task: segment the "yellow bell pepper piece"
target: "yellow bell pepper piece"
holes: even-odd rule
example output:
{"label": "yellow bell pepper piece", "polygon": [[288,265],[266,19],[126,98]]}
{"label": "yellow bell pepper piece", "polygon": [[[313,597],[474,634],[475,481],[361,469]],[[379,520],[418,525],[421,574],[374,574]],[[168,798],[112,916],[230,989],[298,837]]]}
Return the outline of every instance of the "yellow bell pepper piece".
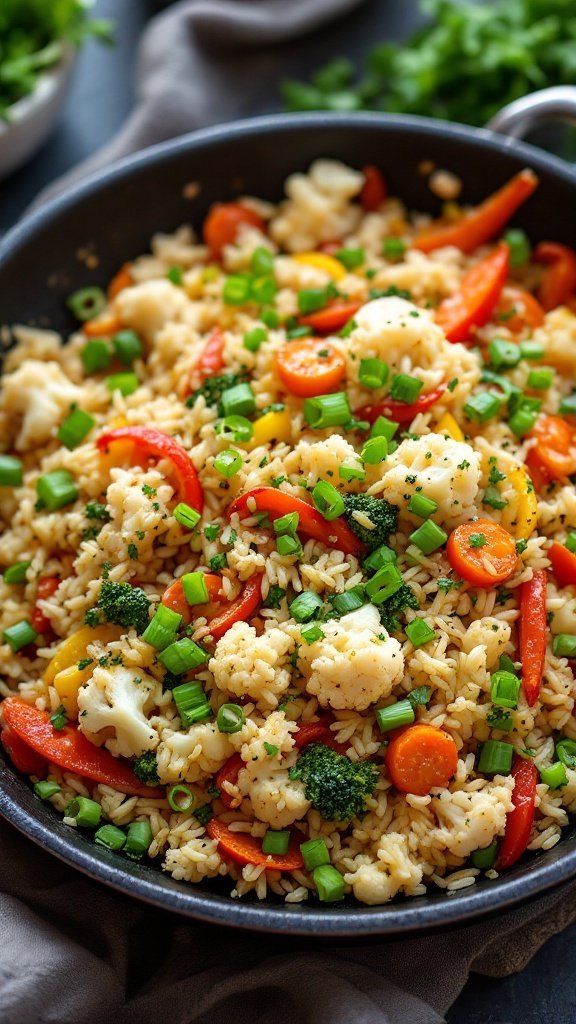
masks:
{"label": "yellow bell pepper piece", "polygon": [[518,500],[512,505],[507,506],[502,513],[502,523],[517,539],[527,539],[532,533],[536,527],[538,514],[538,504],[533,484],[527,473],[521,466],[507,471],[507,483],[515,490]]}
{"label": "yellow bell pepper piece", "polygon": [[292,257],[296,262],[301,264],[311,266],[324,271],[328,274],[333,281],[339,281],[345,276],[346,271],[343,265],[332,256],[326,253],[310,251],[296,254]]}
{"label": "yellow bell pepper piece", "polygon": [[84,669],[79,669],[76,664],[68,667],[57,673],[52,684],[56,691],[69,719],[76,719],[78,716],[78,702],[77,697],[80,686],[88,680],[94,668],[94,664]]}
{"label": "yellow bell pepper piece", "polygon": [[104,625],[93,628],[86,625],[60,643],[56,653],[49,663],[44,673],[44,679],[47,684],[52,684],[58,674],[71,667],[77,667],[77,663],[86,657],[86,649],[88,644],[98,640],[105,644],[118,639],[121,635],[122,631],[120,627],[112,625]]}
{"label": "yellow bell pepper piece", "polygon": [[278,412],[271,411],[266,413],[254,422],[253,426],[254,430],[252,439],[243,446],[249,451],[259,446],[272,441],[271,440],[289,442],[291,439],[291,433],[292,429],[291,414],[287,408],[282,411]]}
{"label": "yellow bell pepper piece", "polygon": [[454,440],[462,442],[465,440],[464,434],[457,422],[451,413],[446,412],[441,418],[434,430],[434,432],[441,434],[446,434]]}

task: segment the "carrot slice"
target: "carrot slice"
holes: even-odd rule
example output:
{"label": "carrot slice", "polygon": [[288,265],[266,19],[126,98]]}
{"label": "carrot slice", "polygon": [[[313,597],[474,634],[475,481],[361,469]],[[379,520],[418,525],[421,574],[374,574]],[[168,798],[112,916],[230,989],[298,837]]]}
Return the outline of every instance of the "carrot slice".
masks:
{"label": "carrot slice", "polygon": [[393,785],[400,791],[422,796],[429,794],[432,788],[446,786],[456,770],[458,761],[458,752],[455,742],[446,732],[423,723],[410,726],[390,740],[386,753],[386,766]]}
{"label": "carrot slice", "polygon": [[29,746],[9,727],[4,727],[0,735],[0,743],[14,766],[22,773],[28,775],[34,775],[40,778],[45,776],[47,769],[47,760]]}
{"label": "carrot slice", "polygon": [[110,281],[107,291],[107,297],[110,302],[123,290],[133,284],[133,280],[131,272],[131,263],[125,263]]}
{"label": "carrot slice", "polygon": [[561,479],[576,473],[576,439],[574,427],[558,416],[540,415],[528,436],[536,439],[536,444],[528,453],[527,462],[532,466],[531,458],[542,468],[549,481]]}
{"label": "carrot slice", "polygon": [[232,797],[223,787],[226,782],[236,785],[240,770],[245,767],[245,763],[239,753],[231,755],[215,776],[215,785],[220,791],[220,799],[227,808],[231,808],[233,803]]}
{"label": "carrot slice", "polygon": [[501,526],[487,519],[481,518],[475,521],[466,523],[453,530],[447,542],[446,553],[451,566],[460,577],[475,586],[490,589],[506,580],[514,573],[517,563],[517,554],[514,538]]}
{"label": "carrot slice", "polygon": [[265,223],[259,215],[252,209],[240,203],[232,202],[228,203],[219,203],[212,206],[204,222],[203,229],[204,244],[208,245],[217,259],[221,257],[224,246],[233,244],[240,228],[244,224],[252,225],[263,232],[267,231]]}
{"label": "carrot slice", "polygon": [[387,198],[388,190],[384,177],[378,167],[374,165],[367,165],[362,168],[362,173],[365,179],[360,195],[360,201],[361,205],[365,211],[369,212],[377,210]]}
{"label": "carrot slice", "polygon": [[536,261],[547,265],[542,277],[538,291],[538,299],[544,310],[549,311],[561,305],[568,303],[576,290],[576,252],[567,246],[558,243],[543,241],[535,247],[533,256]]}
{"label": "carrot slice", "polygon": [[335,388],[346,374],[346,361],[344,355],[323,339],[305,338],[287,343],[277,354],[277,368],[281,381],[288,392],[299,397],[310,397],[325,394]]}
{"label": "carrot slice", "polygon": [[208,592],[210,604],[197,605],[191,606],[185,598],[181,579],[176,580],[166,589],[160,603],[183,616],[183,625],[189,625],[196,616],[207,616],[206,609],[213,606],[219,609],[222,603],[221,592],[222,578],[215,574],[205,573],[204,578]]}
{"label": "carrot slice", "polygon": [[116,334],[121,330],[123,326],[121,321],[117,315],[111,312],[107,312],[84,323],[82,327],[82,331],[86,337],[93,338],[106,337],[110,337]]}
{"label": "carrot slice", "polygon": [[454,246],[467,253],[486,243],[498,235],[519,206],[527,200],[537,187],[538,179],[532,170],[524,168],[499,190],[490,196],[482,203],[465,214],[460,220],[448,224],[441,222],[432,225],[417,236],[413,246],[427,253],[444,246]]}
{"label": "carrot slice", "polygon": [[264,854],[261,848],[261,840],[246,833],[232,832],[225,823],[215,817],[206,824],[206,831],[211,838],[217,841],[223,856],[241,865],[251,864],[258,865],[264,865],[266,869],[278,871],[294,871],[303,867],[303,860],[300,850],[300,842],[303,837],[298,833],[292,834],[286,854]]}
{"label": "carrot slice", "polygon": [[534,570],[532,579],[521,584],[519,598],[520,615],[519,620],[519,647],[522,666],[522,685],[529,707],[534,705],[540,692],[546,653],[547,629],[546,601],[547,595],[547,570]]}
{"label": "carrot slice", "polygon": [[463,342],[468,340],[475,330],[487,323],[499,299],[508,275],[509,261],[509,246],[505,243],[500,243],[494,250],[467,271],[461,281],[459,291],[441,302],[435,313],[435,320],[443,330],[448,340],[452,342]]}
{"label": "carrot slice", "polygon": [[317,334],[329,334],[337,331],[344,327],[347,323],[361,307],[361,302],[335,300],[323,309],[309,315],[299,318],[299,323],[309,327]]}
{"label": "carrot slice", "polygon": [[516,753],[513,758],[511,773],[514,778],[515,784],[512,799],[515,808],[507,814],[504,838],[495,865],[498,871],[511,867],[525,851],[529,840],[535,809],[536,788],[538,781],[538,772],[531,759],[524,759]]}

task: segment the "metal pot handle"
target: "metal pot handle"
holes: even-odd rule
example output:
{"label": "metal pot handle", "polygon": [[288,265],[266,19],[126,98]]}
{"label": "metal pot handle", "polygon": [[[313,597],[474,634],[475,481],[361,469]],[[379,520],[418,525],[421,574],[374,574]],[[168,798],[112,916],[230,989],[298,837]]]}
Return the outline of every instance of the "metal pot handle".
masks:
{"label": "metal pot handle", "polygon": [[576,86],[566,85],[547,88],[527,95],[505,106],[487,123],[486,127],[495,132],[515,138],[523,138],[534,126],[545,121],[560,120],[576,124]]}

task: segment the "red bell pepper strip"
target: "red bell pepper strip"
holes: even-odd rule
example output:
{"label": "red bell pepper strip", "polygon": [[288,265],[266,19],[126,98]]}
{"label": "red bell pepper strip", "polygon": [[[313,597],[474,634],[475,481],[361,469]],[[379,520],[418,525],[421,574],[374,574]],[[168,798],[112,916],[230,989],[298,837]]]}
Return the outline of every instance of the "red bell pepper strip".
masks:
{"label": "red bell pepper strip", "polygon": [[[181,615],[183,619],[183,625],[189,625],[194,617],[205,616],[208,604],[191,606],[186,600],[183,589],[182,580],[178,579],[171,584],[164,593],[161,600],[162,604]],[[205,573],[204,578],[208,592],[210,607],[215,602],[219,608],[222,601],[221,594],[222,578],[215,574]]]}
{"label": "red bell pepper strip", "polygon": [[228,517],[237,512],[241,519],[254,514],[248,506],[249,501],[254,503],[255,511],[266,513],[274,520],[290,512],[297,512],[299,516],[298,531],[331,547],[335,547],[346,554],[359,555],[363,553],[364,547],[359,539],[349,527],[343,517],[328,521],[312,506],[303,500],[272,487],[256,487],[235,499],[228,508]]}
{"label": "red bell pepper strip", "polygon": [[504,289],[496,310],[495,321],[502,324],[509,331],[513,334],[517,334],[524,330],[531,330],[542,325],[544,318],[544,309],[533,295],[524,289],[508,284]]}
{"label": "red bell pepper strip", "polygon": [[266,225],[262,218],[252,209],[239,202],[215,203],[210,209],[203,225],[203,239],[206,245],[210,247],[215,258],[220,259],[224,246],[234,244],[241,225],[248,224],[259,229],[262,233],[266,233]]}
{"label": "red bell pepper strip", "polygon": [[514,777],[515,783],[512,799],[515,808],[507,814],[504,838],[500,847],[495,866],[498,871],[511,867],[522,855],[525,851],[528,843],[534,817],[536,789],[538,781],[538,772],[532,760],[522,758],[516,753],[513,758],[511,773]]}
{"label": "red bell pepper strip", "polygon": [[536,262],[547,265],[541,280],[537,295],[540,303],[545,311],[549,311],[561,305],[568,303],[576,290],[576,252],[567,246],[558,243],[543,241],[536,246],[533,253],[533,257]]}
{"label": "red bell pepper strip", "polygon": [[535,570],[531,579],[520,586],[519,605],[520,610],[519,623],[519,647],[522,666],[522,685],[529,707],[534,705],[540,693],[546,650],[547,633],[546,594],[547,574],[546,570]]}
{"label": "red bell pepper strip", "polygon": [[360,202],[362,207],[365,211],[370,212],[377,210],[387,198],[388,191],[384,177],[378,167],[373,165],[365,165],[362,170],[365,180],[360,193]]}
{"label": "red bell pepper strip", "polygon": [[[38,581],[37,590],[36,601],[46,600],[53,595],[58,588],[61,582],[59,577],[40,577]],[[38,634],[45,635],[52,632],[52,628],[50,620],[46,617],[43,611],[36,604],[32,612],[31,621],[32,626]]]}
{"label": "red bell pepper strip", "polygon": [[334,333],[343,328],[346,324],[362,306],[361,302],[335,300],[323,309],[309,315],[300,317],[298,323],[310,327],[314,332],[322,335]]}
{"label": "red bell pepper strip", "polygon": [[210,600],[209,604],[189,606],[184,596],[181,580],[178,580],[167,589],[162,598],[162,604],[181,614],[186,626],[196,617],[201,616],[207,617],[211,635],[214,640],[219,640],[235,622],[248,620],[261,604],[262,598],[261,589],[263,574],[255,574],[245,583],[241,593],[233,602],[227,602],[221,595],[221,577],[210,574],[205,574],[206,581]]}
{"label": "red bell pepper strip", "polygon": [[232,832],[225,823],[215,817],[206,824],[206,832],[211,838],[216,840],[223,855],[228,859],[242,865],[250,864],[259,865],[264,865],[266,869],[278,871],[294,871],[303,868],[303,859],[300,850],[300,842],[304,837],[299,833],[293,833],[286,854],[264,854],[261,848],[261,840],[246,833]]}
{"label": "red bell pepper strip", "polygon": [[222,612],[209,621],[210,634],[214,640],[219,640],[235,622],[248,620],[259,607],[262,601],[262,595],[261,591],[263,574],[254,574],[246,583],[239,597],[228,605],[224,605]]}
{"label": "red bell pepper strip", "polygon": [[201,387],[202,383],[207,379],[220,373],[224,362],[223,356],[224,336],[220,328],[215,327],[209,335],[196,366],[192,372],[187,395]]}
{"label": "red bell pepper strip", "polygon": [[220,791],[220,799],[227,808],[231,808],[233,803],[231,795],[223,788],[224,783],[228,782],[235,786],[237,782],[240,770],[245,767],[245,763],[239,753],[231,755],[215,776],[215,785]]}
{"label": "red bell pepper strip", "polygon": [[360,420],[366,420],[372,424],[381,416],[398,423],[410,423],[417,414],[425,412],[438,402],[447,388],[447,383],[441,383],[436,389],[420,397],[413,403],[408,404],[392,400],[385,400],[375,406],[361,408],[355,412],[355,417]]}
{"label": "red bell pepper strip", "polygon": [[0,742],[12,763],[21,773],[28,775],[35,775],[41,779],[45,777],[47,770],[47,760],[30,747],[10,728],[6,726],[2,730],[0,737]]}
{"label": "red bell pepper strip", "polygon": [[172,438],[158,430],[143,426],[126,426],[106,432],[97,439],[97,447],[103,452],[113,441],[133,441],[137,451],[147,458],[165,459],[172,463],[175,479],[181,500],[200,512],[203,510],[204,501],[202,488],[199,481],[197,472],[186,450]]}
{"label": "red bell pepper strip", "polygon": [[502,241],[494,250],[467,271],[462,279],[458,293],[443,300],[436,310],[435,319],[450,342],[463,342],[469,339],[474,330],[482,326],[489,320],[494,309],[497,304],[508,275],[509,263],[509,246]]}
{"label": "red bell pepper strip", "polygon": [[104,784],[125,793],[146,797],[161,798],[165,795],[164,789],[147,786],[141,783],[127,763],[113,756],[108,750],[94,745],[74,726],[68,725],[62,730],[55,730],[51,723],[48,713],[9,696],[2,704],[4,719],[9,729],[32,750],[51,763],[95,782]]}
{"label": "red bell pepper strip", "polygon": [[552,570],[557,581],[560,587],[564,587],[570,585],[576,585],[576,555],[563,545],[557,542],[553,542],[547,553],[552,566]]}
{"label": "red bell pepper strip", "polygon": [[519,206],[527,200],[538,185],[538,178],[532,170],[524,169],[512,178],[509,182],[479,205],[468,212],[458,221],[447,224],[441,222],[433,224],[418,235],[413,243],[414,247],[428,253],[443,246],[454,246],[466,253],[474,251],[477,247],[486,243],[498,235]]}

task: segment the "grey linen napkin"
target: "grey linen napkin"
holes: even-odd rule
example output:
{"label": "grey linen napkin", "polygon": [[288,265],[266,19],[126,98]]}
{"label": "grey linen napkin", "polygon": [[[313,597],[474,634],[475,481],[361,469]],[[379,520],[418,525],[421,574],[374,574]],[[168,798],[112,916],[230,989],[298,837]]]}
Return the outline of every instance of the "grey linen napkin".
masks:
{"label": "grey linen napkin", "polygon": [[[547,939],[576,918],[574,887],[566,886],[544,898],[492,920],[436,936],[393,942],[334,944],[242,933],[189,922],[120,897],[39,851],[7,825],[2,825],[0,840],[0,1000],[2,1024],[100,1024],[104,1021],[116,1024],[225,1024],[230,1021],[270,1024],[392,1024],[438,1024],[463,987],[471,970],[495,977],[519,971]],[[291,68],[279,65],[278,47],[357,7],[361,0],[185,0],[153,20],[142,40],[138,71],[139,88],[136,109],[119,135],[104,149],[45,192],[39,200],[66,187],[70,181],[145,146],[207,124],[236,119],[262,109],[262,94],[273,96],[279,74]]]}

